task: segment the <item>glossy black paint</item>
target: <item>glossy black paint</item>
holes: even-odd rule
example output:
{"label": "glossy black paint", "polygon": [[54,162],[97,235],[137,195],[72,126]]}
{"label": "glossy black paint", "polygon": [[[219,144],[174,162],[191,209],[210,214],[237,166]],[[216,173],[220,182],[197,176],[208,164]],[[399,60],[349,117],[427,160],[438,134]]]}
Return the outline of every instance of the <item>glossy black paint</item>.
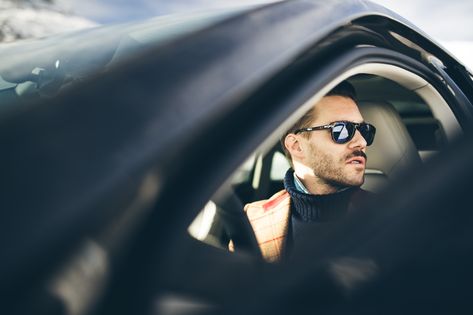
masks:
{"label": "glossy black paint", "polygon": [[[427,79],[448,97],[454,99],[419,53],[390,38],[387,30],[396,31],[430,51],[443,61],[452,77],[457,78],[466,100],[462,106],[451,106],[464,127],[469,123],[468,113],[472,111],[468,98],[473,95],[463,67],[402,18],[374,4],[363,1],[291,1],[266,6],[230,19],[198,33],[191,34],[138,56],[132,60],[41,103],[32,103],[4,114],[0,121],[2,209],[9,209],[0,213],[2,259],[0,263],[0,292],[11,299],[13,304],[20,303],[56,269],[85,237],[99,238],[115,219],[130,212],[133,204],[140,200],[140,188],[150,175],[156,182],[155,199],[145,200],[131,216],[145,220],[136,232],[131,225],[124,230],[137,233],[123,249],[118,244],[119,260],[112,251],[112,287],[101,307],[104,313],[111,309],[120,313],[146,313],[153,297],[165,284],[177,286],[184,283],[198,295],[222,302],[231,291],[240,290],[257,278],[259,267],[243,258],[233,266],[238,272],[221,281],[227,270],[218,269],[217,261],[234,261],[225,253],[205,254],[218,259],[195,264],[197,272],[183,275],[194,276],[214,263],[217,274],[204,289],[198,280],[187,282],[185,276],[179,281],[172,277],[183,270],[172,270],[175,262],[187,255],[174,252],[186,246],[185,230],[190,221],[218,187],[257,145],[316,89],[321,87],[350,67],[369,61],[385,62],[407,68]],[[373,44],[379,48],[352,50],[359,44]],[[114,242],[103,241],[104,247],[113,247]]]}

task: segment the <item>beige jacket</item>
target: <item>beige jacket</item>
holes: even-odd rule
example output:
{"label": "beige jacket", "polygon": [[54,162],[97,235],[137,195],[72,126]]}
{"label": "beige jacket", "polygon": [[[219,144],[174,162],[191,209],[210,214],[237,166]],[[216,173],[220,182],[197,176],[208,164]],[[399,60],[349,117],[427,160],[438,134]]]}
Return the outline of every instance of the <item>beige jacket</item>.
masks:
{"label": "beige jacket", "polygon": [[256,238],[264,259],[269,262],[274,262],[280,260],[287,236],[290,219],[290,195],[286,190],[282,190],[266,200],[257,201],[246,205],[244,209],[254,231]]}

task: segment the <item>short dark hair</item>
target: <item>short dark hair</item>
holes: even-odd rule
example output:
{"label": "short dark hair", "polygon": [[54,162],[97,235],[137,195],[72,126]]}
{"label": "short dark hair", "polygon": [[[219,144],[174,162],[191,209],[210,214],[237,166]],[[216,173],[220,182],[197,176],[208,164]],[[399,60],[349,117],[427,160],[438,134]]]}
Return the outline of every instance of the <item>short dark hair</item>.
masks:
{"label": "short dark hair", "polygon": [[[282,148],[288,160],[292,165],[292,160],[291,156],[284,143],[286,136],[294,132],[299,129],[308,128],[310,124],[314,118],[314,106],[309,111],[304,114],[295,124],[284,133],[280,140]],[[325,96],[340,96],[347,97],[351,99],[357,104],[356,93],[354,87],[347,81],[342,81],[342,82],[329,91]],[[308,137],[311,135],[308,133],[304,133],[304,136]]]}
{"label": "short dark hair", "polygon": [[356,103],[357,101],[356,96],[356,92],[352,84],[351,84],[347,81],[342,81],[341,83],[336,86],[324,96],[331,96],[335,95],[338,96],[342,96],[350,98]]}

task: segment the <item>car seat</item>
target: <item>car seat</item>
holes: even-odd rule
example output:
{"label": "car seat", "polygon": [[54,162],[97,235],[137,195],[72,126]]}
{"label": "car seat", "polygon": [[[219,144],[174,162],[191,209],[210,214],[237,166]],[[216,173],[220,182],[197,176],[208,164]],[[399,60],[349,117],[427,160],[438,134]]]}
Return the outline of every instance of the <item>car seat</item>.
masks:
{"label": "car seat", "polygon": [[365,101],[358,104],[365,121],[373,124],[376,128],[376,135],[373,144],[367,148],[367,163],[365,175],[365,182],[362,187],[367,190],[376,192],[382,189],[389,179],[395,178],[405,173],[406,167],[422,163],[419,154],[400,116],[391,104],[384,102],[369,102]]}

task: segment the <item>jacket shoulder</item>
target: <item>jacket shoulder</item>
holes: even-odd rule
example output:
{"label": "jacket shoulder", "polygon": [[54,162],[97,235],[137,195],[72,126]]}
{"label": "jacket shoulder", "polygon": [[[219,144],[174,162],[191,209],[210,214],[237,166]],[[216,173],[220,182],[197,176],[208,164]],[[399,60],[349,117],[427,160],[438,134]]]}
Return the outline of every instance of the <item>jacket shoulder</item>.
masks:
{"label": "jacket shoulder", "polygon": [[261,216],[264,216],[271,212],[276,211],[280,208],[289,209],[290,201],[290,197],[289,193],[285,190],[281,190],[272,196],[268,199],[258,201],[250,203],[245,205],[244,209],[250,219],[256,219]]}

